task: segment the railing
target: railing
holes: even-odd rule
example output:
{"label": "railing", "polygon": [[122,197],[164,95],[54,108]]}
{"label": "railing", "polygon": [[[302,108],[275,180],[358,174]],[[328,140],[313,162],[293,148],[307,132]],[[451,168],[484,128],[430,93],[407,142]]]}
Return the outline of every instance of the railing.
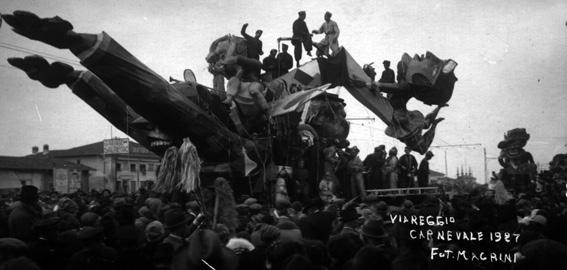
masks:
{"label": "railing", "polygon": [[439,195],[440,193],[437,187],[422,187],[418,188],[407,188],[385,189],[378,189],[366,190],[368,195],[374,194],[378,197],[396,197],[400,196],[423,195]]}

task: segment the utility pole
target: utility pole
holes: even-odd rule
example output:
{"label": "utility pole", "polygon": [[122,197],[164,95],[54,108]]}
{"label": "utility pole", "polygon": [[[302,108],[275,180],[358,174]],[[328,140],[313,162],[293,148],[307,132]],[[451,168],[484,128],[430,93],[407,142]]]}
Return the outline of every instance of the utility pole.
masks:
{"label": "utility pole", "polygon": [[483,147],[484,162],[484,166],[485,182],[483,183],[487,184],[488,180],[488,175],[487,160],[486,147]]}

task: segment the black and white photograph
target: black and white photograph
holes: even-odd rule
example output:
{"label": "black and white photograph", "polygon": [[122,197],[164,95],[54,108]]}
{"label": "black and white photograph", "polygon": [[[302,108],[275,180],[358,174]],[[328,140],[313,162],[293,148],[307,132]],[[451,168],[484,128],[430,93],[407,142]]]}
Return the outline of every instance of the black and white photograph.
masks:
{"label": "black and white photograph", "polygon": [[268,0],[95,0],[2,0],[0,12],[0,270],[128,270],[406,270],[499,270],[566,269],[567,261],[567,75],[567,6],[566,0],[385,1],[381,0],[280,1]]}

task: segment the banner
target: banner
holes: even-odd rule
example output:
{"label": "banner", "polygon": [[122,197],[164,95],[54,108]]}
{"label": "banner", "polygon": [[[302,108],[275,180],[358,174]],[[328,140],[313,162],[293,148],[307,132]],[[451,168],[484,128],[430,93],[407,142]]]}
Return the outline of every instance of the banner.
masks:
{"label": "banner", "polygon": [[115,138],[111,139],[107,139],[103,141],[103,154],[125,154],[129,153],[129,139],[125,138]]}

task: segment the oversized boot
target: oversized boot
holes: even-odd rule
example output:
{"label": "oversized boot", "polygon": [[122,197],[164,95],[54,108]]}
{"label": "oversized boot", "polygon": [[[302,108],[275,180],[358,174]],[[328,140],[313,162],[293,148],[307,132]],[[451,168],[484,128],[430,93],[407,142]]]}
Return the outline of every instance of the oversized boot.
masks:
{"label": "oversized boot", "polygon": [[53,64],[49,64],[46,59],[38,55],[34,55],[30,56],[27,56],[23,58],[9,58],[8,63],[15,67],[24,71],[30,79],[38,81],[48,88],[55,88],[63,84],[69,83],[76,78],[77,73],[71,65],[59,62],[54,62]]}

